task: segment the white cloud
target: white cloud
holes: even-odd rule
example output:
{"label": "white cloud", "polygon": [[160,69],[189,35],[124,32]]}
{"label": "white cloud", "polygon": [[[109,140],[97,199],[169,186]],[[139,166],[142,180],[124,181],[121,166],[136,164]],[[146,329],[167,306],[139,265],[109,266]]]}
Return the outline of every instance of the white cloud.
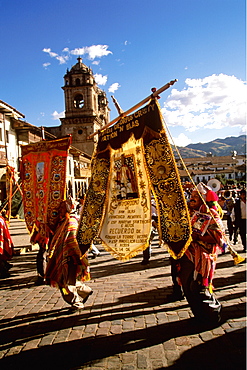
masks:
{"label": "white cloud", "polygon": [[52,64],[48,62],[47,63],[43,63],[43,66],[46,70],[48,66]]}
{"label": "white cloud", "polygon": [[95,65],[99,65],[100,61],[93,61],[92,64]]}
{"label": "white cloud", "polygon": [[177,145],[175,146],[180,146],[184,147],[190,144],[191,143],[191,139],[190,139],[184,134],[182,133],[177,136],[179,137],[173,137],[171,143]]}
{"label": "white cloud", "polygon": [[50,48],[45,48],[44,47],[43,52],[48,53],[49,56],[58,60],[59,62],[59,64],[65,64],[69,58],[69,56],[67,55],[58,55],[57,53],[53,52],[52,52]]}
{"label": "white cloud", "polygon": [[202,79],[193,79],[187,78],[185,82],[187,86],[180,92],[176,89],[172,89],[171,93],[164,104],[162,112],[168,125],[173,126],[182,126],[187,130],[191,132],[202,128],[219,129],[230,126],[245,126],[246,122],[246,105],[247,87],[246,83],[233,76],[223,74],[217,75],[214,74]]}
{"label": "white cloud", "polygon": [[44,52],[48,53],[50,57],[55,57],[59,54],[57,54],[53,52],[52,52],[50,48],[44,48],[43,51]]}
{"label": "white cloud", "polygon": [[76,48],[68,52],[71,53],[69,54],[81,56],[85,54],[86,52],[86,48],[84,47],[82,48]]}
{"label": "white cloud", "polygon": [[107,77],[106,75],[104,76],[101,74],[95,74],[94,76],[95,80],[98,85],[105,85],[107,81]]}
{"label": "white cloud", "polygon": [[75,55],[87,55],[89,60],[95,60],[93,59],[98,58],[112,54],[112,52],[108,50],[108,45],[94,45],[87,47],[77,48],[73,50],[70,51],[70,54]]}
{"label": "white cloud", "polygon": [[52,114],[53,118],[51,119],[56,120],[57,120],[61,118],[64,118],[65,116],[65,112],[63,111],[59,113],[56,111],[55,110]]}
{"label": "white cloud", "polygon": [[118,83],[114,83],[109,87],[108,91],[113,93],[117,90],[120,89],[118,88],[122,86]]}
{"label": "white cloud", "polygon": [[[108,55],[113,53],[109,50],[106,49],[108,49],[108,45],[93,45],[88,47],[88,46],[71,50],[67,47],[62,50],[62,54],[60,55],[52,51],[51,48],[43,48],[43,52],[47,53],[51,58],[54,58],[59,61],[59,64],[65,64],[69,59],[71,55],[76,55],[81,56],[86,55],[88,59],[93,61],[96,58],[100,58]],[[94,61],[93,64],[97,65],[101,62],[99,61]]]}
{"label": "white cloud", "polygon": [[59,62],[61,64],[65,64],[67,61],[69,57],[67,56],[57,56],[56,58]]}

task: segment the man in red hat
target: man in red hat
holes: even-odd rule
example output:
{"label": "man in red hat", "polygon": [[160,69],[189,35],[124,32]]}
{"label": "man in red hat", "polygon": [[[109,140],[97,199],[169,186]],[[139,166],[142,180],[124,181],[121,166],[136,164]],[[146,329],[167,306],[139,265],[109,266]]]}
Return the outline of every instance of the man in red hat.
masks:
{"label": "man in red hat", "polygon": [[217,196],[214,192],[203,186],[201,187],[199,187],[192,191],[191,197],[188,205],[191,213],[192,231],[192,242],[183,256],[178,262],[180,268],[178,275],[185,295],[195,317],[204,321],[214,321],[218,322],[220,318],[219,314],[221,309],[221,305],[213,295],[213,288],[212,281],[216,265],[217,255],[221,251],[223,232],[223,225],[219,215],[215,208],[217,208]]}

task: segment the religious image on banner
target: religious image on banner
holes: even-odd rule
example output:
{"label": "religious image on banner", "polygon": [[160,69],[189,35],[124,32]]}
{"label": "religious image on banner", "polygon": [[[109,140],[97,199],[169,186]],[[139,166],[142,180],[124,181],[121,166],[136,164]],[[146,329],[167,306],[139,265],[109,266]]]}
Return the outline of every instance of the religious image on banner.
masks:
{"label": "religious image on banner", "polygon": [[137,177],[135,172],[134,159],[134,155],[125,156],[124,154],[121,154],[120,158],[116,158],[114,161],[114,167],[113,171],[115,171],[115,177],[113,178],[114,184],[114,189],[116,193],[117,199],[129,199],[138,198],[138,194]]}
{"label": "religious image on banner", "polygon": [[58,208],[62,200],[65,200],[66,178],[66,167],[68,152],[71,142],[71,136],[59,139],[51,140],[45,140],[31,144],[22,146],[22,166],[21,171],[24,211],[24,215],[28,231],[31,233],[31,242],[36,243],[45,248],[47,247],[50,232],[53,232],[58,221]]}
{"label": "religious image on banner", "polygon": [[152,99],[149,104],[130,115],[122,118],[114,125],[104,130],[100,133],[97,147],[92,160],[92,175],[86,196],[78,229],[77,238],[82,253],[88,249],[95,237],[100,237],[106,250],[110,252],[115,258],[122,260],[128,260],[148,247],[151,230],[151,195],[153,195],[157,206],[158,226],[159,238],[168,249],[173,258],[181,258],[191,242],[191,227],[188,209],[172,149],[165,130],[159,106],[156,100]]}

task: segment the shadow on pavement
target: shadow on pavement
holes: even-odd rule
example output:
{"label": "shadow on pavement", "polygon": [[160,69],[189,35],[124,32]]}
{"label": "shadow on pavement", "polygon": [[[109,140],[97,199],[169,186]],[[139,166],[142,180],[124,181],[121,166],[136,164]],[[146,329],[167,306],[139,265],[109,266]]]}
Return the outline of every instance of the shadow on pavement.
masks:
{"label": "shadow on pavement", "polygon": [[[140,329],[110,336],[89,337],[67,342],[44,346],[37,349],[24,351],[18,354],[3,358],[1,361],[1,369],[16,369],[20,370],[25,369],[30,369],[30,363],[33,369],[59,370],[69,370],[83,368],[83,365],[108,357],[118,354],[146,348],[162,343],[164,343],[177,336],[183,336],[197,334],[203,329],[193,324],[193,320],[187,319],[182,321],[167,323],[145,329]],[[245,333],[243,329],[240,329],[205,343],[185,352],[178,361],[176,365],[169,367],[173,369],[231,369],[235,368],[244,369],[245,361]]]}
{"label": "shadow on pavement", "polygon": [[[143,309],[145,309],[145,315],[160,314],[188,307],[186,299],[174,305],[165,302],[166,295],[170,292],[171,287],[163,287],[124,296],[117,301],[101,304],[96,304],[89,310],[72,314],[68,308],[17,316],[0,321],[2,350],[10,349],[10,354],[0,360],[0,370],[20,370],[24,369],[45,370],[76,370],[95,364],[95,368],[102,369],[96,365],[101,359],[132,351],[149,348],[163,343],[164,349],[168,340],[178,337],[197,335],[213,328],[199,326],[193,319],[187,319],[167,322],[141,329],[125,331],[121,334],[114,334],[107,336],[99,336],[85,332],[84,328],[89,325],[99,324],[101,322],[134,319],[143,315]],[[245,329],[237,326],[239,322],[235,322],[236,326],[225,329],[226,333],[214,339],[209,340],[184,352],[174,365],[166,367],[172,370],[181,369],[203,369],[220,370],[245,369],[245,348],[246,344]],[[9,288],[11,295],[11,290],[30,287],[36,274],[36,254],[32,253],[15,257],[13,272],[11,278],[0,281],[1,285]],[[94,278],[143,270],[138,259],[125,263],[116,263],[109,268],[110,257],[102,263],[99,256],[97,262],[93,261]],[[235,304],[234,300],[245,295],[243,291],[229,295],[229,291],[220,297],[220,301],[226,300],[232,304],[222,308],[222,321],[217,327],[230,320],[245,317],[245,303]],[[236,266],[236,271],[233,275],[226,278],[214,278],[214,285],[221,295],[227,287],[236,286],[241,282],[245,281],[245,272],[238,271]],[[151,262],[148,269],[154,267],[169,266],[169,258],[159,257]],[[70,327],[86,335],[82,339],[66,341]],[[42,339],[43,345],[37,348],[25,350],[24,344],[36,339]],[[47,339],[55,336],[56,331],[62,332],[63,330],[68,333],[64,335],[64,341],[53,343]],[[29,276],[15,279],[15,271],[19,271],[18,275],[29,272]],[[220,269],[232,266],[230,262],[221,262]],[[18,348],[24,347],[23,351],[19,352]],[[43,289],[53,289],[47,286]],[[155,277],[167,276],[162,274]]]}
{"label": "shadow on pavement", "polygon": [[[33,313],[35,314],[20,315],[13,318],[0,320],[0,325],[1,333],[0,344],[7,344],[16,341],[24,341],[34,336],[39,337],[45,334],[59,330],[95,324],[102,322],[119,320],[138,317],[142,315],[144,307],[145,309],[145,315],[156,313],[170,312],[178,309],[178,305],[166,306],[158,288],[150,291],[123,297],[115,303],[95,304],[92,308],[91,312],[86,310],[72,314],[69,307],[64,309],[41,312]],[[187,301],[183,300],[179,307],[180,309],[188,307]],[[161,308],[154,310],[153,306],[164,304]],[[124,304],[124,313],[119,306]],[[22,324],[29,323],[26,327]]]}
{"label": "shadow on pavement", "polygon": [[[218,369],[219,370],[246,369],[246,360],[245,356],[246,340],[246,330],[243,328],[211,340],[195,347],[183,353],[177,362],[173,365],[157,369],[158,370],[163,370],[167,369],[172,370],[182,370],[186,369],[195,370],[214,370]],[[239,343],[238,348],[232,348],[231,343]]]}

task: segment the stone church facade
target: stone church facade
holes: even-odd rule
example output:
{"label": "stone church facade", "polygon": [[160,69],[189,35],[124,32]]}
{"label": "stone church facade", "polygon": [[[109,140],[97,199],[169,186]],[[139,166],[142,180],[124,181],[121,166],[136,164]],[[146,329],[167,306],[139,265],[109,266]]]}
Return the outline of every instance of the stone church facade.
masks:
{"label": "stone church facade", "polygon": [[97,140],[97,135],[89,138],[90,135],[96,132],[109,122],[109,108],[106,93],[98,87],[95,81],[92,70],[83,63],[81,58],[77,57],[77,62],[71,69],[67,71],[64,77],[64,86],[61,88],[64,90],[65,108],[65,117],[60,119],[61,121],[61,125],[57,127],[46,127],[47,130],[58,137],[69,135],[72,135],[72,145],[82,151],[91,156],[92,156]]}

